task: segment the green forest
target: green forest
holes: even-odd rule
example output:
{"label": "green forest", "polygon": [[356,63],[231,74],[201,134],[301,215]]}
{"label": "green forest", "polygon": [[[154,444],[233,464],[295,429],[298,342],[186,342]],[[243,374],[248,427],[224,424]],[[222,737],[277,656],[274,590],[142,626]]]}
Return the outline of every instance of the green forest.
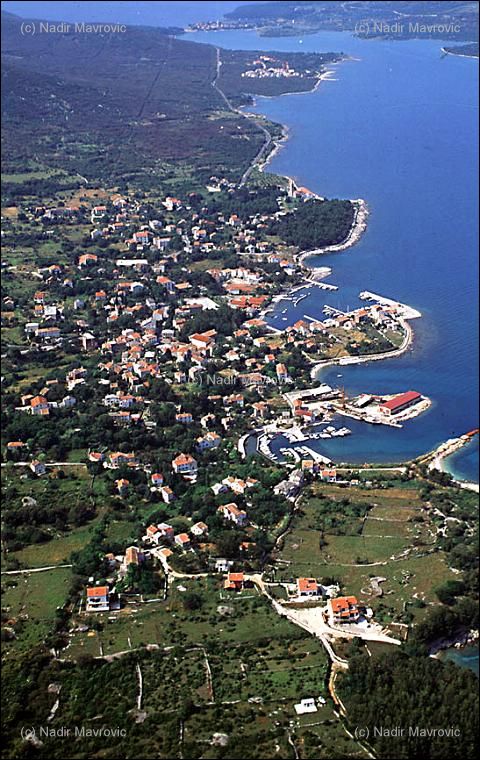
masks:
{"label": "green forest", "polygon": [[[377,657],[368,655],[359,643],[359,653],[350,659],[348,673],[341,678],[339,693],[347,708],[350,727],[353,733],[357,727],[363,729],[378,758],[422,758],[426,760],[473,757],[478,753],[478,679],[471,671],[426,657],[408,655],[401,652],[390,653]],[[398,736],[386,734],[396,728]]]}
{"label": "green forest", "polygon": [[301,204],[294,213],[290,213],[280,218],[270,226],[270,234],[279,236],[288,244],[297,246],[301,250],[307,250],[343,242],[348,235],[354,221],[354,207],[350,200],[311,200]]}

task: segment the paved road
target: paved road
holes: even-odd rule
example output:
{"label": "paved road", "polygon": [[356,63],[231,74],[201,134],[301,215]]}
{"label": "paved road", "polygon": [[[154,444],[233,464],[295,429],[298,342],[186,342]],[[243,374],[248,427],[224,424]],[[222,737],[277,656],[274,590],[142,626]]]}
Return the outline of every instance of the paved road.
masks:
{"label": "paved road", "polygon": [[[257,154],[241,178],[239,185],[240,188],[245,184],[251,172],[260,162],[264,155],[266,156],[273,140],[270,132],[257,121],[256,124],[258,128],[262,131],[265,137],[265,141]],[[212,85],[224,101],[229,110],[244,118],[248,118],[245,113],[233,106],[218,85],[218,81],[220,76],[220,72],[222,63],[221,58],[220,48],[216,48],[217,61],[216,66],[216,76],[212,83]]]}
{"label": "paved road", "polygon": [[63,564],[59,565],[53,565],[49,566],[32,568],[7,571],[2,571],[0,575],[6,575],[23,574],[43,572],[60,568],[70,568],[74,565],[70,564]]}
{"label": "paved road", "polygon": [[[46,467],[56,467],[60,466],[65,467],[85,467],[87,466],[85,462],[52,462],[50,463],[44,463]],[[8,467],[12,466],[17,467],[23,467],[30,466],[31,462],[25,461],[19,462],[13,462],[1,463],[1,467]]]}

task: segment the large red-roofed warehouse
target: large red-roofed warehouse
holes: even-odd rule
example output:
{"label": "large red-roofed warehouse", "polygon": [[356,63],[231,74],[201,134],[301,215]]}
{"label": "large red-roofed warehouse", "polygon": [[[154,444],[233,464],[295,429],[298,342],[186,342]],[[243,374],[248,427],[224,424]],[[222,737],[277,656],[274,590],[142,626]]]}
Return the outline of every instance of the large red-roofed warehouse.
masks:
{"label": "large red-roofed warehouse", "polygon": [[408,392],[398,395],[387,401],[382,403],[379,407],[383,414],[391,415],[396,414],[406,409],[421,400],[421,394],[415,391],[408,391]]}

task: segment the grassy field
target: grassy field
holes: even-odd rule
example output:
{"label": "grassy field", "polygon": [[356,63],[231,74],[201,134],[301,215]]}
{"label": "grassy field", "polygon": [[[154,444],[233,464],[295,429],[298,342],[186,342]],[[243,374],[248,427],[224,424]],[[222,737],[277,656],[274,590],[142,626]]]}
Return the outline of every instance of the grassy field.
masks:
{"label": "grassy field", "polygon": [[285,646],[278,646],[275,641],[262,648],[228,647],[228,652],[210,658],[216,697],[219,700],[230,700],[235,695],[242,700],[246,700],[261,696],[264,701],[287,699],[295,700],[314,695],[328,696],[325,681],[327,669],[327,661],[325,652],[320,642],[314,639],[286,642]]}
{"label": "grassy field", "polygon": [[[126,622],[120,612],[109,616],[117,622],[105,623],[104,630],[91,635],[75,634],[65,654],[70,658],[89,653],[95,656],[123,650],[128,654],[110,664],[96,665],[106,671],[103,680],[109,681],[108,673],[122,673],[121,707],[134,713],[135,695],[134,682],[135,662],[139,662],[143,680],[143,707],[151,734],[161,742],[160,734],[172,723],[172,734],[178,735],[178,709],[184,715],[182,757],[193,757],[193,747],[205,758],[238,757],[291,757],[287,736],[290,732],[303,758],[332,757],[335,751],[341,751],[341,757],[362,756],[357,744],[346,735],[333,712],[326,683],[328,658],[320,642],[297,627],[279,618],[266,601],[247,589],[244,593],[225,596],[220,579],[176,582],[168,602],[144,606]],[[323,696],[328,702],[316,714],[297,718],[293,707],[301,698]],[[201,610],[186,612],[181,602],[184,592],[178,586],[199,592],[202,598]],[[89,716],[107,711],[111,696],[108,689],[95,700],[95,708],[88,706]],[[160,650],[129,654],[128,650],[139,645],[140,638],[146,643],[155,639]],[[211,739],[222,733],[228,740],[229,754]],[[218,614],[218,603],[230,609],[225,615]],[[112,683],[114,689],[118,674]]]}
{"label": "grassy field", "polygon": [[66,568],[36,573],[6,576],[2,576],[2,609],[14,623],[17,639],[4,645],[7,654],[10,650],[26,650],[42,642],[51,629],[57,606],[63,605],[70,585],[71,571]]}
{"label": "grassy field", "polygon": [[[292,625],[274,613],[265,599],[253,589],[237,594],[227,594],[223,589],[221,576],[209,578],[186,579],[171,586],[167,600],[141,604],[135,598],[130,605],[113,614],[96,614],[95,619],[103,623],[103,630],[92,636],[85,632],[73,635],[68,653],[73,659],[81,653],[97,654],[111,654],[147,644],[156,644],[163,646],[203,644],[214,639],[222,643],[242,644],[249,645],[263,639],[273,637],[281,638],[292,632]],[[184,603],[185,595],[193,591],[201,598],[201,607],[195,610],[186,609]],[[82,624],[85,616],[77,616],[77,623]],[[228,611],[218,610],[217,607],[228,607]]]}
{"label": "grassy field", "polygon": [[[2,487],[4,514],[8,525],[8,510],[21,507],[25,498],[35,499],[36,505],[31,506],[34,513],[37,508],[48,509],[52,507],[69,509],[85,503],[90,503],[92,478],[84,466],[63,468],[64,477],[58,477],[57,468],[49,468],[46,476],[39,478],[25,477],[27,471],[23,468],[8,467],[3,469]],[[89,542],[92,532],[105,511],[105,504],[103,500],[106,494],[106,482],[101,479],[96,479],[93,486],[93,495],[97,504],[97,511],[94,517],[87,523],[78,527],[73,524],[66,529],[58,529],[53,522],[44,525],[45,532],[52,536],[51,540],[41,543],[35,543],[8,553],[8,560],[17,560],[24,567],[39,567],[68,562],[72,552],[77,551],[82,548]]]}
{"label": "grassy field", "polygon": [[37,544],[31,545],[18,551],[9,553],[9,559],[15,559],[19,561],[23,567],[39,567],[59,564],[68,563],[71,553],[78,551],[84,547],[90,540],[93,531],[98,522],[98,518],[86,525],[75,529],[68,533],[59,536],[46,543]]}

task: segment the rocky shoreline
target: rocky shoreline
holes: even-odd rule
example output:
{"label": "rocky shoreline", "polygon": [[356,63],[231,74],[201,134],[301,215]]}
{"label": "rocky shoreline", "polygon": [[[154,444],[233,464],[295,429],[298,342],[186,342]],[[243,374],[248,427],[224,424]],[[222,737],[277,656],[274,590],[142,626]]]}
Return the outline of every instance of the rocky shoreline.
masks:
{"label": "rocky shoreline", "polygon": [[455,635],[447,638],[441,638],[434,641],[429,648],[429,656],[439,659],[440,653],[451,648],[462,649],[471,646],[477,645],[479,641],[479,631],[475,629],[471,629],[469,630],[464,628],[459,630]]}

